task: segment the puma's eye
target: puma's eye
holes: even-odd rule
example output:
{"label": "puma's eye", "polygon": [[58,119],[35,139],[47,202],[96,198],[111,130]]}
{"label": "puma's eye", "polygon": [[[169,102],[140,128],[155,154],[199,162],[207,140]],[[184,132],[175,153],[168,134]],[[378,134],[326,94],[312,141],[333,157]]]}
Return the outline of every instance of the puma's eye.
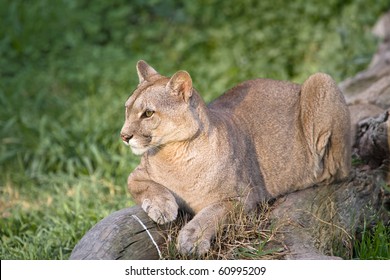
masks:
{"label": "puma's eye", "polygon": [[146,110],[143,114],[142,117],[146,118],[150,118],[152,115],[153,117],[154,111],[150,110]]}

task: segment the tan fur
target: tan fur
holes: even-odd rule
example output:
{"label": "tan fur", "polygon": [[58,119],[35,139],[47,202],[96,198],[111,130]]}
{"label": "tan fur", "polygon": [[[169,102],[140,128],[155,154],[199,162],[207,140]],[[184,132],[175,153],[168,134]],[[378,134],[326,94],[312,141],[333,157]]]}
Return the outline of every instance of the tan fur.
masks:
{"label": "tan fur", "polygon": [[[348,176],[350,168],[350,116],[343,97],[332,78],[325,74],[314,74],[301,85],[288,82],[260,79],[243,82],[223,95],[207,106],[193,87],[190,75],[184,71],[179,71],[171,78],[163,77],[145,62],[141,61],[136,65],[140,84],[126,103],[126,119],[121,132],[122,140],[131,146],[134,153],[142,155],[141,164],[129,175],[128,188],[134,198],[155,222],[164,223],[172,221],[176,218],[179,207],[193,214],[194,218],[181,230],[178,239],[178,246],[181,252],[203,254],[209,249],[210,239],[214,236],[217,223],[222,223],[233,201],[243,203],[247,212],[255,208],[257,204],[272,198],[326,181],[340,180]],[[146,110],[155,112],[151,117],[145,117]]]}

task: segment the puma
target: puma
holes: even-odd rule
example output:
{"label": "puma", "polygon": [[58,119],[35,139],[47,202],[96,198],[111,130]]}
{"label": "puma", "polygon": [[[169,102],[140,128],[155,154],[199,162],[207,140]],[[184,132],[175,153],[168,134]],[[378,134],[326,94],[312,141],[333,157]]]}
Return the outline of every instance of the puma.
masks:
{"label": "puma", "polygon": [[182,228],[177,239],[178,250],[183,254],[205,254],[209,249],[218,224],[222,224],[234,203],[241,203],[246,211],[251,211],[261,202],[320,183],[341,180],[348,176],[350,168],[350,117],[344,98],[333,79],[326,74],[318,73],[311,76],[301,85],[289,82],[266,79],[257,79],[244,82],[231,89],[207,106],[193,86],[191,76],[185,71],[179,71],[170,78],[161,75],[144,61],[138,61],[137,66],[139,85],[125,103],[125,120],[121,133],[122,141],[130,147],[133,153],[142,156],[140,164],[128,177],[128,188],[134,199],[155,222],[162,224],[175,220],[180,208],[192,214],[194,218]]}

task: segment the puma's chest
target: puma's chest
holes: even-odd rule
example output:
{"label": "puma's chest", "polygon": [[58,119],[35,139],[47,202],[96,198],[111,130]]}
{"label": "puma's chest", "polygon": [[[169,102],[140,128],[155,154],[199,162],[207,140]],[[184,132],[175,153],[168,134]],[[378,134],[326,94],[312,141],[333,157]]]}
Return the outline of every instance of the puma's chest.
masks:
{"label": "puma's chest", "polygon": [[177,194],[186,196],[191,195],[191,192],[195,192],[198,187],[203,184],[203,178],[202,173],[205,173],[204,164],[202,164],[202,154],[189,151],[182,151],[178,150],[167,153],[166,151],[160,151],[161,155],[148,157],[146,167],[149,175],[152,180],[164,186]]}
{"label": "puma's chest", "polygon": [[204,207],[221,199],[221,197],[218,193],[217,189],[220,184],[220,179],[215,168],[218,157],[212,152],[201,149],[193,150],[187,149],[182,152],[179,148],[175,152],[171,153],[166,157],[161,154],[157,157],[149,157],[145,163],[146,168],[150,179],[162,185],[168,189],[188,207],[193,211],[197,212]]}

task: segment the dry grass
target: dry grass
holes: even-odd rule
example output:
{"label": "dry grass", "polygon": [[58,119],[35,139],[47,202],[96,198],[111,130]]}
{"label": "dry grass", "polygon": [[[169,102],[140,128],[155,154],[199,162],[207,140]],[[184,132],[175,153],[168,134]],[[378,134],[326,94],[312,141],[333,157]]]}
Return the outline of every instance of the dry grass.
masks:
{"label": "dry grass", "polygon": [[281,259],[287,252],[285,246],[277,238],[278,227],[271,223],[269,218],[270,208],[268,205],[263,205],[258,211],[246,214],[242,208],[238,206],[233,209],[229,214],[228,221],[226,224],[218,226],[217,234],[212,243],[209,251],[206,255],[201,257],[193,256],[183,256],[177,250],[176,243],[176,239],[180,230],[192,217],[182,212],[176,223],[172,224],[169,228],[164,228],[165,244],[161,247],[162,254],[164,259],[172,259],[176,260],[191,259],[220,260],[245,259]]}

